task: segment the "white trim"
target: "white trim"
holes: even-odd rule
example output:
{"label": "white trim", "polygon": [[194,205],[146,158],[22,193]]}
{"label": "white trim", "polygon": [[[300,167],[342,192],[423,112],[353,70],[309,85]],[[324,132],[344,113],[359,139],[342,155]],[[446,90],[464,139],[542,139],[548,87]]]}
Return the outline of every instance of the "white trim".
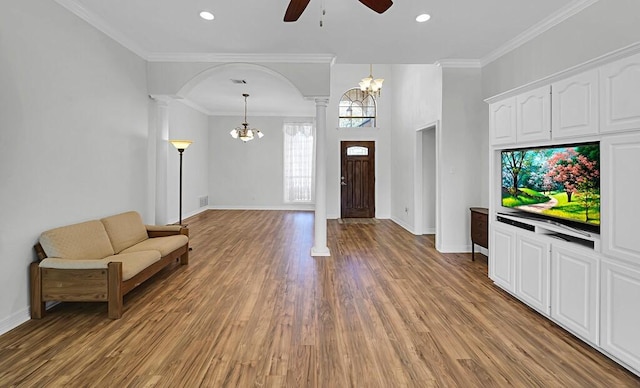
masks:
{"label": "white trim", "polygon": [[30,308],[26,307],[16,312],[1,320],[0,321],[0,335],[4,334],[13,329],[30,320]]}
{"label": "white trim", "polygon": [[120,32],[102,18],[88,10],[76,0],[56,0],[56,2],[97,29],[102,32],[115,41],[145,60],[148,60],[149,53],[142,48],[134,41]]}
{"label": "white trim", "polygon": [[602,65],[640,52],[640,41],[627,46],[613,51],[598,57],[589,60],[581,64],[569,68],[548,76],[518,87],[488,98],[483,100],[489,104],[506,98],[556,82]]}
{"label": "white trim", "polygon": [[[231,62],[248,63],[293,63],[332,64],[335,60],[335,55],[331,54],[264,54],[250,53],[246,54],[230,53],[148,53],[146,59],[150,62],[214,62],[227,63]],[[59,0],[62,1],[71,1],[69,0]]]}
{"label": "white trim", "polygon": [[441,253],[470,253],[471,251],[471,246],[469,245],[447,245],[445,246],[441,246],[440,249],[436,249]]}
{"label": "white trim", "polygon": [[443,68],[478,68],[478,69],[482,67],[482,62],[477,59],[443,59],[435,62],[434,65],[439,66]]}
{"label": "white trim", "polygon": [[552,28],[580,12],[597,2],[599,0],[575,0],[548,17],[544,19],[507,42],[484,57],[480,59],[481,66],[483,67],[504,55],[514,50],[537,37]]}
{"label": "white trim", "polygon": [[209,206],[208,209],[215,210],[266,210],[289,211],[315,211],[315,204],[297,204],[288,206],[286,205],[217,205]]}
{"label": "white trim", "polygon": [[397,224],[406,230],[415,235],[417,235],[408,224],[401,220],[397,218],[392,216],[390,219]]}
{"label": "white trim", "polygon": [[329,248],[327,247],[319,249],[315,247],[312,247],[310,253],[311,256],[314,257],[329,257],[331,256]]}

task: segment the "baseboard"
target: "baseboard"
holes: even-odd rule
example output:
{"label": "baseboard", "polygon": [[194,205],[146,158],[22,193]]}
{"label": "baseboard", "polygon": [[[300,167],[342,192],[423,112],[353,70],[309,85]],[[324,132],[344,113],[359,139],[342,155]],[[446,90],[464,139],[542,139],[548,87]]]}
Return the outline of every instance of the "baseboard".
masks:
{"label": "baseboard", "polygon": [[254,206],[240,205],[217,205],[209,206],[208,209],[215,210],[266,210],[289,211],[315,211],[315,204],[296,204],[294,205],[258,205]]}
{"label": "baseboard", "polygon": [[471,246],[469,245],[443,245],[437,250],[441,253],[470,253],[471,251]]}
{"label": "baseboard", "polygon": [[405,222],[394,217],[391,217],[390,219],[397,224],[406,230],[415,235],[417,235],[416,234],[412,227],[405,223]]}
{"label": "baseboard", "polygon": [[31,308],[27,307],[21,310],[20,310],[5,318],[0,321],[0,335],[6,333],[31,319],[30,314],[30,309]]}

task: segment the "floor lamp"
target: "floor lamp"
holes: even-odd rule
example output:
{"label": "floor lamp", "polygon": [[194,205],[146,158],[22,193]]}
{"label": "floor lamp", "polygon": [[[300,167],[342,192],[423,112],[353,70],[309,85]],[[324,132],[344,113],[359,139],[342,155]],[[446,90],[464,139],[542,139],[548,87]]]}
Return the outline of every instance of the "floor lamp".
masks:
{"label": "floor lamp", "polygon": [[182,156],[185,149],[193,142],[189,140],[169,140],[172,145],[178,150],[180,159],[179,168],[179,225],[182,225]]}

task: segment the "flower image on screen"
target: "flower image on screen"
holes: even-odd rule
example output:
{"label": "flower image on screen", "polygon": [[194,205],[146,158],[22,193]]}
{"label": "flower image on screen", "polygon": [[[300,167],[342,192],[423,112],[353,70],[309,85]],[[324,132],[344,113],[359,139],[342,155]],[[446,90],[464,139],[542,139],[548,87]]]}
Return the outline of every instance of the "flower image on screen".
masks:
{"label": "flower image on screen", "polygon": [[502,206],[550,217],[594,225],[600,225],[600,188],[599,143],[587,143],[570,146],[558,146],[501,151],[501,186]]}

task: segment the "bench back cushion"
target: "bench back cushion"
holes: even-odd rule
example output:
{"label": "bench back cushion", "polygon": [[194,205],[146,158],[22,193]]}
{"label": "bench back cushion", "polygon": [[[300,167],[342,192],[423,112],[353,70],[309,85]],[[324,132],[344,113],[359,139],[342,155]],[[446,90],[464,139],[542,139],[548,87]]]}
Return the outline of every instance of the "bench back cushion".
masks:
{"label": "bench back cushion", "polygon": [[101,259],[114,254],[114,251],[106,231],[102,223],[96,220],[70,225],[49,230],[42,233],[39,240],[41,245],[48,257],[54,257],[68,259],[83,259],[88,260]]}
{"label": "bench back cushion", "polygon": [[140,214],[134,211],[131,211],[101,219],[102,222],[116,254],[120,253],[121,251],[147,239],[148,235]]}

